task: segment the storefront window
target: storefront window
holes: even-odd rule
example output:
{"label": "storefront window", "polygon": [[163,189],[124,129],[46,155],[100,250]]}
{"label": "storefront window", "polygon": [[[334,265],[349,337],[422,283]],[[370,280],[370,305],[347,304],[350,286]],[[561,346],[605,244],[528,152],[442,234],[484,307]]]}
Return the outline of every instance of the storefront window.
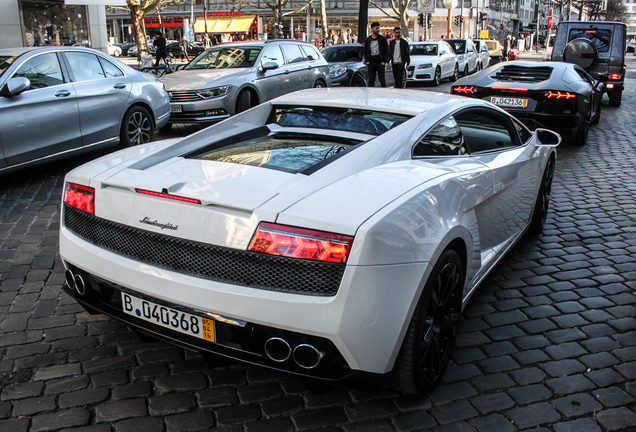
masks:
{"label": "storefront window", "polygon": [[86,10],[86,6],[66,5],[60,0],[50,0],[30,1],[22,0],[20,4],[24,27],[29,45],[70,45],[82,43],[90,47],[90,38]]}

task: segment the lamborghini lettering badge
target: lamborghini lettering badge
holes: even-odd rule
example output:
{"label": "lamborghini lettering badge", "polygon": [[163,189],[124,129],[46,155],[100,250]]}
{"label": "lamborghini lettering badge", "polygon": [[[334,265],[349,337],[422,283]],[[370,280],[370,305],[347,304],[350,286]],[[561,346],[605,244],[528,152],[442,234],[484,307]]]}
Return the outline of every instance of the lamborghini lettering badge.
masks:
{"label": "lamborghini lettering badge", "polygon": [[149,217],[145,217],[145,218],[138,221],[142,223],[149,225],[158,227],[162,229],[166,229],[175,230],[175,232],[178,228],[178,225],[173,225],[169,223],[160,223],[156,220],[152,221]]}

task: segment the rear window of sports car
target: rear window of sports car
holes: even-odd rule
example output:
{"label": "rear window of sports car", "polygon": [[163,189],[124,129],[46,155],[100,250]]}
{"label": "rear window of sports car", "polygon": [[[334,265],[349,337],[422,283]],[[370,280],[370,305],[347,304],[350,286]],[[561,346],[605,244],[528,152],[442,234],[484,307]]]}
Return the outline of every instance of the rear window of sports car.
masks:
{"label": "rear window of sports car", "polygon": [[596,29],[574,28],[570,30],[569,37],[569,41],[579,38],[586,38],[590,40],[594,44],[595,44],[599,52],[608,52],[610,47],[612,38],[611,34],[611,30],[607,29]]}
{"label": "rear window of sports car", "polygon": [[269,123],[275,123],[284,127],[298,127],[346,131],[374,135],[380,135],[410,119],[413,116],[371,110],[331,107],[299,107],[275,106]]}
{"label": "rear window of sports car", "polygon": [[301,134],[285,132],[279,132],[263,136],[247,139],[240,142],[206,152],[197,156],[196,159],[215,161],[262,167],[293,173],[304,172],[319,164],[323,164],[342,152],[359,143],[361,141],[350,139],[313,134]]}

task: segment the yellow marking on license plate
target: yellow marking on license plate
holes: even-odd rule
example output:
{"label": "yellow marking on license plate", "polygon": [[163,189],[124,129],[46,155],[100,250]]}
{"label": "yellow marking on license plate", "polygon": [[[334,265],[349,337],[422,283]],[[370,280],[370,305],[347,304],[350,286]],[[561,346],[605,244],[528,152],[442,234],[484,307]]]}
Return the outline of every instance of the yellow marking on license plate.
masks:
{"label": "yellow marking on license plate", "polygon": [[206,318],[201,318],[202,322],[203,335],[203,339],[213,342],[215,341],[214,321]]}

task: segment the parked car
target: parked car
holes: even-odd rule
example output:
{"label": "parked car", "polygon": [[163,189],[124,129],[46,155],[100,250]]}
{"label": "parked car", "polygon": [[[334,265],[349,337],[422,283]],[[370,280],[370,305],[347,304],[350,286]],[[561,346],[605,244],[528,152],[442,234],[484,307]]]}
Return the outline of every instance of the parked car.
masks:
{"label": "parked car", "polygon": [[445,40],[451,47],[457,56],[460,74],[466,76],[477,71],[478,69],[478,53],[471,39],[449,39]]}
{"label": "parked car", "polygon": [[543,129],[533,133],[506,112],[484,101],[399,89],[365,88],[311,89],[284,95],[183,139],[125,150],[79,167],[66,175],[60,227],[60,254],[66,273],[64,292],[92,312],[103,313],[138,330],[182,346],[278,370],[337,382],[358,378],[365,382],[386,381],[403,393],[426,393],[439,382],[451,357],[463,308],[482,280],[526,232],[539,233],[547,218],[559,136]]}
{"label": "parked car", "polygon": [[122,49],[122,55],[125,56],[129,56],[129,54],[128,52],[130,48],[134,46],[136,47],[136,42],[132,41],[133,42],[129,41],[120,45],[120,46]]}
{"label": "parked car", "polygon": [[565,21],[558,25],[552,56],[552,61],[561,61],[574,63],[584,69],[595,79],[600,79],[604,81],[603,92],[608,94],[610,106],[620,106],[626,72],[625,54],[626,50],[626,24],[621,22],[585,21]]}
{"label": "parked car", "polygon": [[[176,42],[172,42],[166,45],[167,52],[172,54],[175,58],[179,58],[181,55],[181,42],[177,41]],[[187,52],[188,56],[193,56],[195,57],[205,50],[203,46],[199,44],[188,43],[188,47]]]}
{"label": "parked car", "polygon": [[117,57],[121,56],[123,51],[121,47],[115,44],[109,43],[107,48],[108,52],[108,54]]}
{"label": "parked car", "polygon": [[291,40],[277,39],[268,41],[250,41],[217,45],[203,52],[189,63],[181,70],[161,78],[171,98],[171,112],[170,123],[210,123],[220,121],[273,98],[296,90],[331,86],[329,65],[317,49],[307,43]]}
{"label": "parked car", "polygon": [[[154,44],[154,40],[150,39],[147,43],[148,50],[148,54],[154,55],[156,50],[155,49],[153,45]],[[128,51],[128,56],[132,56],[136,57],[138,54],[138,48],[136,44],[132,46],[131,46]]]}
{"label": "parked car", "polygon": [[335,45],[322,49],[321,53],[325,59],[329,64],[331,83],[332,86],[349,86],[366,87],[368,79],[368,70],[367,66],[363,61],[363,46],[360,44],[346,44],[342,45]]}
{"label": "parked car", "polygon": [[560,62],[539,63],[524,61],[512,63],[502,63],[470,77],[460,79],[451,89],[451,93],[486,100],[507,110],[531,129],[538,128],[546,128],[558,132],[566,139],[580,145],[585,145],[590,125],[598,123],[600,116],[603,83],[595,80],[579,66]]}
{"label": "parked car", "polygon": [[508,60],[519,60],[520,58],[520,54],[518,50],[517,49],[513,49],[511,48],[508,53]]}
{"label": "parked car", "polygon": [[478,54],[478,70],[481,70],[489,66],[491,61],[488,47],[483,40],[477,39],[473,40],[476,50]]}
{"label": "parked car", "polygon": [[502,47],[498,40],[484,40],[484,42],[488,48],[491,61],[490,64],[495,64],[503,61],[503,56]]}
{"label": "parked car", "polygon": [[154,130],[165,125],[170,114],[168,96],[161,83],[148,75],[138,72],[104,53],[87,48],[71,47],[31,47],[31,48],[0,49],[0,150],[0,172],[110,146],[126,147],[148,142],[153,139]]}
{"label": "parked car", "polygon": [[427,42],[410,43],[409,47],[410,51],[411,62],[407,72],[407,82],[430,82],[435,86],[439,85],[440,81],[448,78],[451,82],[457,80],[459,73],[458,59],[455,53],[449,44],[443,41]]}
{"label": "parked car", "polygon": [[555,39],[556,34],[549,34],[546,40],[546,46],[542,57],[543,61],[551,61],[551,57],[554,45]]}

